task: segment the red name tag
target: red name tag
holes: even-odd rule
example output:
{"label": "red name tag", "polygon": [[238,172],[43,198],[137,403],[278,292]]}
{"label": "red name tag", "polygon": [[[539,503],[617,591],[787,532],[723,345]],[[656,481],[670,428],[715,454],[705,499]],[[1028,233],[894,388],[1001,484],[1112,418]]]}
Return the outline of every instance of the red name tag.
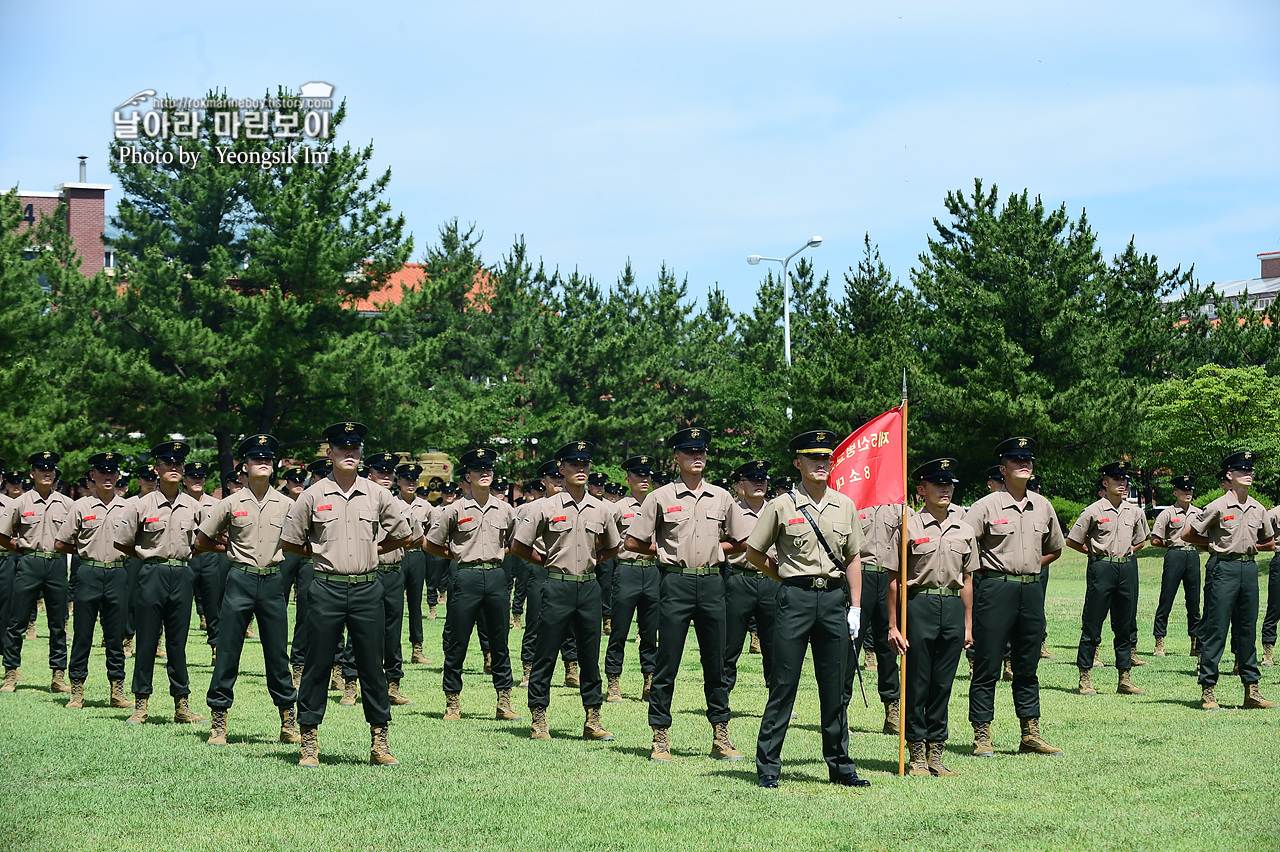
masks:
{"label": "red name tag", "polygon": [[1104,517],[1098,519],[1099,524],[1100,523],[1109,523],[1112,519]]}
{"label": "red name tag", "polygon": [[787,520],[788,525],[803,524],[807,521],[802,517],[800,518],[795,518]]}
{"label": "red name tag", "polygon": [[925,537],[914,539],[914,544],[918,545],[930,542],[930,537]]}
{"label": "red name tag", "polygon": [[1170,518],[1170,523],[1174,524],[1181,523],[1183,519],[1176,518],[1172,518],[1171,520]]}
{"label": "red name tag", "polygon": [[36,515],[34,511],[27,511],[22,513],[22,517],[27,517]]}
{"label": "red name tag", "polygon": [[860,518],[858,519],[865,519],[866,515],[865,513],[859,513],[858,517]]}
{"label": "red name tag", "polygon": [[635,517],[635,513],[626,513],[621,516],[625,519],[630,518],[631,518]]}
{"label": "red name tag", "polygon": [[1003,518],[1001,519],[995,519],[992,523],[999,524],[1004,524],[1008,523],[1008,518]]}
{"label": "red name tag", "polygon": [[1223,520],[1230,520],[1235,519],[1235,515],[1233,514],[1231,515],[1225,515],[1223,516]]}
{"label": "red name tag", "polygon": [[245,511],[233,511],[233,516],[238,517],[247,516],[249,512]]}
{"label": "red name tag", "polygon": [[97,515],[93,515],[88,515],[84,517],[85,521],[97,519]]}
{"label": "red name tag", "polygon": [[316,511],[328,511],[332,510],[332,504],[323,504],[325,505],[320,505],[316,507]]}
{"label": "red name tag", "polygon": [[665,509],[665,513],[670,513],[675,512],[682,511],[682,506],[678,505],[670,507]]}
{"label": "red name tag", "polygon": [[472,516],[468,516],[463,518],[459,519],[458,523],[463,523],[471,521],[473,518]]}
{"label": "red name tag", "polygon": [[552,517],[551,521],[552,523],[561,522],[567,521],[567,516],[564,515],[560,516]]}
{"label": "red name tag", "polygon": [[158,516],[154,517],[144,518],[144,522],[148,523],[157,522],[162,519]]}

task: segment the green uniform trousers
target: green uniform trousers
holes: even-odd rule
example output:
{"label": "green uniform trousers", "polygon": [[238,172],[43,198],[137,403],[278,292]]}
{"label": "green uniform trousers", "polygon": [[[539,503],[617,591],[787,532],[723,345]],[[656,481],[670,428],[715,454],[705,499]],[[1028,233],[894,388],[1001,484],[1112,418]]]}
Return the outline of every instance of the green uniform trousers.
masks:
{"label": "green uniform trousers", "polygon": [[44,596],[49,632],[49,667],[54,670],[65,670],[67,666],[67,653],[66,622],[68,573],[66,556],[61,554],[51,557],[25,554],[18,557],[13,577],[12,594],[4,653],[5,668],[19,668],[21,661],[22,648],[26,629],[39,597]]}
{"label": "green uniform trousers", "polygon": [[[542,591],[547,580],[547,568],[527,562],[528,568],[526,574],[527,606],[527,617],[525,621],[521,649],[521,661],[532,664],[536,656],[536,650],[541,621]],[[575,636],[570,632],[565,634],[560,653],[566,662],[577,662],[579,658]]]}
{"label": "green uniform trousers", "polygon": [[782,745],[789,727],[807,649],[811,648],[819,701],[823,757],[831,781],[854,772],[856,768],[848,753],[848,726],[846,705],[842,699],[845,667],[851,642],[848,627],[845,589],[843,581],[825,589],[805,589],[783,583],[776,596],[773,670],[768,699],[762,715],[756,751],[756,767],[759,775],[780,775]]}
{"label": "green uniform trousers", "polygon": [[595,573],[600,586],[601,596],[601,606],[602,618],[611,618],[612,612],[612,589],[614,573],[618,564],[618,560],[616,556],[608,560],[601,562],[596,566]]}
{"label": "green uniform trousers", "polygon": [[97,621],[101,618],[108,679],[112,681],[123,680],[125,676],[125,659],[123,651],[123,632],[126,576],[122,565],[103,568],[80,563],[75,601],[74,629],[68,673],[72,680],[87,680],[88,667]]}
{"label": "green uniform trousers", "polygon": [[532,564],[516,556],[516,562],[512,569],[513,591],[511,610],[513,616],[519,616],[523,614],[528,596],[527,588],[529,569]]}
{"label": "green uniform trousers", "polygon": [[402,564],[381,565],[378,570],[380,587],[382,587],[384,615],[383,662],[386,679],[400,681],[403,677],[403,656],[401,640],[403,629],[405,591],[405,580]]}
{"label": "green uniform trousers", "polygon": [[1277,638],[1277,625],[1280,621],[1280,561],[1274,555],[1269,563],[1268,586],[1268,600],[1262,627],[1262,643],[1274,645]]}
{"label": "green uniform trousers", "polygon": [[911,741],[945,742],[948,738],[948,708],[957,667],[964,644],[964,603],[958,595],[941,595],[932,593],[915,592],[908,594],[906,633],[909,649],[905,657],[906,675],[906,739]]}
{"label": "green uniform trousers", "polygon": [[136,557],[125,557],[124,561],[125,581],[125,595],[124,610],[125,614],[124,635],[132,640],[136,633],[134,605],[137,596],[138,580],[142,565],[142,560]]}
{"label": "green uniform trousers", "polygon": [[491,568],[458,568],[448,599],[444,640],[443,692],[460,693],[463,688],[462,671],[472,632],[483,611],[489,629],[489,642],[492,659],[492,682],[495,689],[510,689],[514,686],[508,642],[509,627],[507,611],[506,578],[499,566]]}
{"label": "green uniform trousers", "polygon": [[1164,554],[1160,595],[1153,625],[1153,635],[1158,638],[1166,637],[1168,621],[1179,586],[1182,586],[1187,614],[1187,636],[1195,636],[1200,617],[1200,567],[1198,551],[1194,548],[1168,548]]}
{"label": "green uniform trousers", "polygon": [[1032,582],[1022,582],[1021,576],[989,574],[975,588],[973,620],[974,646],[974,670],[969,692],[969,721],[974,722],[991,722],[994,717],[994,698],[996,685],[1001,676],[1002,659],[1008,646],[1013,676],[1012,692],[1016,715],[1019,719],[1038,718],[1040,714],[1038,671],[1042,638],[1045,629],[1044,588],[1037,575],[1031,575]]}
{"label": "green uniform trousers", "polygon": [[603,696],[599,657],[601,630],[601,595],[599,582],[591,578],[584,582],[567,581],[552,578],[547,580],[542,590],[542,621],[528,686],[528,703],[531,708],[548,706],[550,698],[550,682],[566,635],[573,634],[580,653],[580,694],[584,708],[603,703]]}
{"label": "green uniform trousers", "polygon": [[663,571],[660,582],[658,651],[649,702],[648,721],[651,726],[670,727],[673,690],[691,621],[696,633],[702,667],[707,718],[712,724],[729,721],[731,715],[724,672],[725,622],[726,617],[724,583],[719,574],[692,575]]}
{"label": "green uniform trousers", "polygon": [[639,634],[639,654],[642,673],[652,673],[656,670],[657,636],[659,621],[659,588],[660,576],[655,560],[630,562],[621,559],[613,575],[611,630],[605,654],[605,674],[621,676],[632,622],[636,621]]}
{"label": "green uniform trousers", "polygon": [[427,554],[421,549],[405,551],[402,564],[407,602],[409,629],[410,644],[422,644],[424,640],[423,627],[423,598],[427,574]]}
{"label": "green uniform trousers", "polygon": [[202,612],[207,623],[206,640],[208,645],[216,647],[219,633],[219,618],[222,599],[224,593],[223,580],[219,557],[224,555],[211,552],[201,552],[194,555],[189,561],[192,578],[193,595],[199,596]]}
{"label": "green uniform trousers", "polygon": [[222,626],[217,645],[217,657],[207,696],[207,705],[213,709],[227,709],[232,707],[247,626],[254,615],[257,619],[268,691],[273,703],[280,708],[292,707],[297,700],[297,692],[292,683],[287,652],[288,627],[283,578],[279,572],[269,575],[252,574],[232,565],[225,584],[220,616]]}
{"label": "green uniform trousers", "polygon": [[311,586],[308,619],[307,658],[298,695],[298,722],[302,725],[321,725],[326,710],[331,669],[345,630],[350,637],[366,722],[373,726],[387,725],[391,717],[388,690],[382,662],[384,617],[381,587],[375,576],[371,582],[350,583],[332,579],[322,572],[317,572]]}
{"label": "green uniform trousers", "polygon": [[[888,642],[888,594],[889,572],[868,565],[862,569],[861,620],[858,639],[852,644],[851,651],[856,656],[860,655],[869,640],[877,661],[878,692],[882,702],[892,702],[900,697],[899,659]],[[844,694],[846,703],[852,699],[854,682],[857,673],[852,662],[847,666]]]}
{"label": "green uniform trousers", "polygon": [[448,571],[451,560],[432,554],[426,554],[426,595],[428,606],[433,607],[438,605],[438,598],[441,591],[447,591]]}
{"label": "green uniform trousers", "polygon": [[137,695],[150,696],[153,692],[153,678],[157,646],[162,629],[167,653],[166,666],[172,697],[187,696],[191,692],[186,659],[186,649],[193,603],[192,572],[187,564],[170,565],[144,561],[140,569],[135,607],[137,638],[134,654],[134,667],[131,691]]}
{"label": "green uniform trousers", "polygon": [[286,552],[280,568],[282,594],[286,603],[286,612],[289,593],[292,588],[295,605],[294,624],[290,646],[290,665],[305,665],[307,622],[307,616],[309,604],[309,588],[314,576],[314,568],[312,560],[293,553]]}
{"label": "green uniform trousers", "polygon": [[13,584],[18,555],[8,551],[2,551],[0,555],[0,656],[8,645],[8,626],[12,608]]}
{"label": "green uniform trousers", "polygon": [[1096,650],[1101,641],[1102,627],[1109,611],[1111,620],[1116,666],[1119,671],[1132,668],[1133,647],[1131,637],[1136,628],[1132,622],[1135,613],[1134,606],[1137,597],[1138,575],[1136,556],[1125,560],[1114,560],[1089,557],[1086,570],[1086,587],[1082,613],[1082,630],[1077,653],[1077,668],[1091,669]]}
{"label": "green uniform trousers", "polygon": [[738,661],[743,651],[750,624],[753,618],[760,641],[764,681],[769,684],[773,659],[774,624],[777,594],[780,587],[778,582],[753,570],[743,572],[729,567],[725,577],[726,611],[726,632],[725,673],[727,690],[731,693],[736,684]]}
{"label": "green uniform trousers", "polygon": [[1206,565],[1205,604],[1199,631],[1201,653],[1198,680],[1202,687],[1214,687],[1219,679],[1219,664],[1226,646],[1227,633],[1231,632],[1241,681],[1245,684],[1260,682],[1256,645],[1259,598],[1257,567],[1254,558],[1224,561],[1215,555],[1209,558]]}

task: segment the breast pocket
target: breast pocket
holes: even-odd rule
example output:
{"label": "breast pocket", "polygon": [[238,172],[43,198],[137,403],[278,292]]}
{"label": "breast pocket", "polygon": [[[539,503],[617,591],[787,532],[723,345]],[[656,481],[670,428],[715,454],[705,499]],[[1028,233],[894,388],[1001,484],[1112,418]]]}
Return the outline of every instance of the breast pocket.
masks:
{"label": "breast pocket", "polygon": [[971,546],[966,542],[948,542],[948,548],[951,553],[961,557],[968,556],[971,552]]}
{"label": "breast pocket", "polygon": [[1000,522],[992,521],[988,521],[985,525],[985,531],[987,535],[992,536],[1004,537],[1012,534],[1014,530],[1014,526],[1007,521]]}
{"label": "breast pocket", "polygon": [[380,527],[379,520],[371,515],[360,514],[356,524],[356,534],[359,541],[370,542],[379,540],[377,533]]}
{"label": "breast pocket", "polygon": [[846,546],[852,531],[852,526],[845,524],[833,524],[833,534],[834,540],[832,544],[837,553],[842,552]]}
{"label": "breast pocket", "polygon": [[255,521],[247,515],[233,516],[230,522],[230,526],[242,529],[250,527]]}

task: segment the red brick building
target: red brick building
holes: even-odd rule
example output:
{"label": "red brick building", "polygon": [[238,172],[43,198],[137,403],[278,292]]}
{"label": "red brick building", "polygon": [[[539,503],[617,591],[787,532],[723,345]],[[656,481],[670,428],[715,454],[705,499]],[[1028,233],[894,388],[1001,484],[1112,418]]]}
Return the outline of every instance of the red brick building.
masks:
{"label": "red brick building", "polygon": [[68,230],[81,261],[80,271],[89,277],[104,269],[113,270],[115,254],[104,246],[105,210],[105,193],[113,188],[110,184],[88,183],[85,179],[85,165],[82,159],[80,166],[80,181],[58,184],[53,191],[33,191],[21,189],[17,191],[23,216],[19,233],[35,225],[42,215],[54,215],[60,202],[65,201]]}

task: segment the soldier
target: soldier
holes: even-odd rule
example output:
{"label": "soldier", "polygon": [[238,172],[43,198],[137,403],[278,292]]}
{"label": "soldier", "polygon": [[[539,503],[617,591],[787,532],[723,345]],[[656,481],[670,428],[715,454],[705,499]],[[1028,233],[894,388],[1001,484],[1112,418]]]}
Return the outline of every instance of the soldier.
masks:
{"label": "soldier", "polygon": [[472,495],[451,503],[436,515],[423,544],[425,550],[456,563],[456,577],[449,595],[444,642],[443,690],[446,698],[444,720],[461,719],[460,696],[463,687],[462,671],[468,646],[480,612],[484,611],[489,630],[492,681],[497,695],[495,716],[498,720],[518,721],[522,718],[511,708],[510,695],[514,685],[508,646],[507,598],[505,577],[499,569],[514,526],[515,514],[511,506],[489,494],[495,459],[492,449],[481,447],[463,454],[459,463],[463,479],[469,483]]}
{"label": "soldier", "polygon": [[[555,454],[566,484],[561,493],[537,502],[522,520],[512,540],[512,550],[530,563],[546,567],[548,577],[542,592],[541,619],[534,662],[528,686],[532,739],[550,739],[547,711],[550,699],[550,683],[558,654],[567,633],[573,631],[581,657],[581,697],[585,712],[583,738],[596,741],[611,741],[615,737],[602,727],[600,713],[603,696],[599,664],[599,648],[601,632],[601,586],[595,575],[595,566],[615,555],[622,540],[607,505],[587,491],[594,445],[586,440],[568,443]],[[538,539],[545,544],[545,558],[531,546]]]}
{"label": "soldier", "polygon": [[978,546],[973,528],[963,520],[965,511],[950,502],[958,482],[953,473],[958,463],[953,458],[939,458],[921,465],[912,474],[924,504],[924,511],[911,513],[907,521],[907,612],[906,637],[901,631],[898,602],[901,591],[901,523],[896,531],[890,552],[888,598],[893,604],[888,611],[888,640],[897,653],[905,655],[906,679],[906,734],[911,756],[909,775],[955,776],[943,763],[946,742],[949,737],[948,707],[956,670],[962,649],[972,644],[972,577],[978,566]]}
{"label": "soldier", "polygon": [[874,662],[868,661],[867,670],[877,672],[878,692],[885,711],[882,733],[898,735],[900,714],[900,677],[897,656],[888,640],[889,610],[888,586],[890,574],[887,568],[891,560],[892,541],[901,525],[903,507],[899,505],[882,505],[870,507],[859,507],[858,517],[862,532],[862,549],[860,555],[861,579],[861,623],[858,638],[848,649],[852,656],[846,665],[844,695],[846,704],[852,699],[858,653],[865,647],[874,652]]}
{"label": "soldier", "polygon": [[1172,482],[1175,504],[1162,510],[1154,523],[1151,540],[1153,546],[1165,549],[1160,596],[1153,627],[1155,641],[1154,656],[1164,657],[1168,619],[1180,584],[1183,588],[1187,615],[1187,633],[1190,638],[1192,653],[1196,651],[1200,604],[1200,563],[1197,549],[1185,541],[1183,534],[1200,515],[1200,510],[1192,505],[1194,488],[1191,476],[1174,476]]}
{"label": "soldier", "polygon": [[[440,595],[446,588],[449,562],[423,549],[426,554],[426,596],[428,607],[427,620],[437,620],[437,607],[440,601]],[[432,477],[427,486],[428,493],[437,495],[432,505],[433,510],[432,517],[433,524],[437,512],[445,504],[443,491],[445,484],[439,477]]]}
{"label": "soldier", "polygon": [[[13,589],[13,578],[18,555],[7,549],[0,548],[0,656],[6,646]],[[13,501],[7,487],[0,487],[0,526],[4,523],[9,509]],[[5,485],[14,472],[6,471],[7,460],[0,459],[0,485]],[[20,672],[16,674],[15,683],[21,678]]]}
{"label": "soldier", "polygon": [[[195,553],[190,559],[190,568],[192,575],[193,592],[202,609],[201,621],[205,628],[207,643],[210,647],[212,659],[215,665],[219,631],[219,615],[226,573],[223,569],[224,564],[229,571],[229,564],[224,553],[208,551]],[[183,489],[201,508],[201,513],[196,520],[197,528],[203,518],[203,512],[214,508],[218,501],[204,491],[209,469],[205,462],[186,463],[183,473]]]}
{"label": "soldier", "polygon": [[[123,647],[126,658],[132,656],[136,631],[134,602],[137,596],[138,582],[142,561],[136,557],[125,555],[124,566],[126,578],[126,592],[124,610],[125,614]],[[157,490],[160,478],[152,464],[142,464],[135,468],[134,473],[138,480],[139,494],[126,497],[126,504],[129,508],[140,499]]]}
{"label": "soldier", "polygon": [[[424,587],[427,579],[427,554],[422,548],[420,541],[406,549],[402,562],[406,590],[409,624],[409,632],[412,649],[410,663],[415,664],[430,664],[423,651],[424,640],[422,604]],[[411,523],[423,533],[431,527],[435,510],[426,499],[419,497],[416,492],[418,480],[422,472],[422,466],[415,463],[407,463],[396,466],[395,473],[399,496],[408,508]]]}
{"label": "soldier", "polygon": [[[633,615],[636,621],[639,637],[639,653],[643,682],[641,700],[648,700],[656,664],[657,644],[659,584],[660,579],[656,560],[624,550],[619,555],[614,577],[612,595],[615,619],[606,650],[605,671],[608,683],[607,702],[622,702],[620,682]],[[629,493],[614,505],[614,521],[624,542],[651,487],[653,457],[646,455],[628,457],[622,464]]]}
{"label": "soldier", "polygon": [[[862,624],[860,558],[863,543],[857,507],[849,497],[827,487],[833,449],[839,444],[835,433],[819,429],[795,436],[789,443],[801,485],[767,504],[747,542],[747,559],[782,585],[777,594],[772,678],[758,736],[756,759],[759,787],[777,788],[782,748],[790,722],[806,650],[811,646],[819,698],[823,756],[831,782],[850,787],[869,787],[869,782],[860,778],[848,753],[848,727],[844,688],[844,668],[849,662],[849,640],[857,638]],[[776,546],[777,560],[767,554]]]}
{"label": "soldier", "polygon": [[309,595],[307,658],[299,691],[300,767],[319,767],[318,728],[324,719],[327,681],[344,629],[350,634],[365,716],[371,731],[370,764],[381,766],[399,765],[389,749],[388,728],[391,714],[382,653],[385,622],[382,591],[378,583],[378,555],[399,548],[412,539],[411,530],[390,493],[357,474],[367,426],[349,421],[333,424],[324,431],[333,472],[307,488],[289,510],[281,538],[282,549],[313,558],[315,572]]}
{"label": "soldier", "polygon": [[[618,561],[616,557],[601,562],[596,568],[595,574],[601,588],[602,632],[608,636],[611,632],[611,600],[613,576]],[[588,482],[588,492],[595,498],[603,503],[605,502],[605,487],[608,483],[608,479],[605,474],[598,472],[592,472]]]}
{"label": "soldier", "polygon": [[[1273,554],[1268,570],[1268,602],[1262,628],[1262,639],[1264,651],[1263,666],[1270,667],[1274,665],[1274,648],[1277,636],[1277,626],[1280,621],[1280,566]],[[1280,506],[1275,506],[1268,515],[1273,531],[1273,538],[1280,538]]]}
{"label": "soldier", "polygon": [[1146,692],[1133,684],[1130,673],[1133,662],[1132,632],[1133,602],[1137,594],[1138,571],[1135,553],[1144,546],[1149,531],[1145,517],[1139,508],[1127,502],[1131,465],[1123,460],[1103,465],[1100,470],[1105,497],[1087,506],[1077,519],[1065,541],[1065,545],[1088,556],[1085,597],[1082,614],[1082,630],[1077,657],[1079,676],[1078,694],[1097,695],[1090,678],[1094,653],[1100,642],[1103,621],[1110,610],[1118,675],[1117,694],[1140,695]]}
{"label": "soldier", "polygon": [[[533,606],[528,597],[529,572],[532,566],[526,560],[519,560],[513,573],[512,618],[510,622],[512,628],[521,630],[526,604]],[[520,508],[546,495],[546,489],[540,479],[526,481],[521,487],[522,497],[511,505],[517,509],[517,517],[521,515]],[[520,687],[527,687],[527,668]],[[528,620],[528,626],[534,625],[532,615]],[[524,658],[522,649],[522,661]]]}
{"label": "soldier", "polygon": [[1025,489],[1033,473],[1035,441],[1026,437],[1014,437],[1001,442],[995,449],[1005,481],[1004,489],[984,496],[974,503],[965,518],[978,536],[982,582],[976,587],[973,606],[974,670],[970,686],[969,717],[974,729],[974,756],[989,757],[994,755],[990,726],[993,719],[995,685],[1000,676],[1001,660],[1006,643],[1011,643],[1012,688],[1014,705],[1021,727],[1020,751],[1060,756],[1063,751],[1046,742],[1039,731],[1040,714],[1038,668],[1045,624],[1044,589],[1039,577],[1041,568],[1060,557],[1064,540],[1056,514],[1046,498]]}
{"label": "soldier", "polygon": [[[521,648],[521,657],[523,672],[521,686],[527,686],[536,652],[538,631],[541,624],[541,609],[542,593],[547,577],[546,567],[526,562],[526,593],[528,604],[528,616]],[[581,688],[576,641],[571,633],[565,636],[564,645],[561,650],[565,673],[564,686],[575,689]],[[543,497],[553,497],[563,491],[565,480],[558,463],[553,459],[542,464],[538,470]],[[522,507],[515,515],[519,522],[532,511],[533,501]],[[544,546],[540,539],[534,542],[535,549],[542,551]]]}
{"label": "soldier", "polygon": [[730,707],[724,670],[725,612],[724,582],[719,573],[726,554],[742,551],[748,525],[739,505],[723,490],[703,481],[709,435],[707,429],[692,427],[680,430],[667,440],[681,471],[679,480],[649,493],[627,534],[626,549],[656,559],[661,570],[659,611],[660,617],[657,665],[649,700],[649,723],[654,733],[650,760],[668,762],[672,760],[669,735],[673,691],[690,623],[695,626],[702,665],[707,718],[713,729],[711,758],[734,761],[743,759],[729,738]]}
{"label": "soldier", "polygon": [[[737,679],[737,665],[750,624],[754,622],[759,639],[765,685],[769,685],[773,656],[773,637],[778,584],[764,575],[748,562],[744,551],[728,556],[725,580],[726,612],[726,641],[725,664],[727,691],[731,694]],[[764,506],[768,483],[769,461],[756,459],[735,467],[731,481],[749,530],[753,530]]]}
{"label": "soldier", "polygon": [[[299,687],[305,663],[305,642],[307,606],[307,593],[313,577],[313,562],[295,553],[283,552],[280,572],[282,592],[286,605],[292,588],[295,605],[294,624],[290,646],[291,679],[295,689]],[[307,468],[295,465],[284,470],[280,475],[284,482],[282,492],[290,501],[296,501],[305,489],[308,472]]]}
{"label": "soldier", "polygon": [[1215,694],[1228,628],[1232,633],[1239,673],[1244,689],[1243,708],[1248,709],[1270,709],[1278,705],[1260,695],[1258,684],[1261,678],[1257,663],[1256,632],[1258,609],[1258,584],[1255,558],[1258,551],[1275,551],[1275,534],[1265,509],[1248,493],[1252,484],[1256,455],[1249,450],[1229,454],[1221,463],[1225,473],[1225,494],[1207,505],[1183,536],[1188,543],[1209,549],[1210,557],[1206,565],[1205,607],[1200,629],[1201,654],[1198,677],[1202,690],[1201,708],[1207,710],[1221,709]]}
{"label": "soldier", "polygon": [[190,683],[186,660],[186,649],[193,599],[190,560],[200,505],[181,488],[185,460],[191,448],[182,441],[171,441],[152,447],[153,466],[159,477],[158,488],[129,506],[115,530],[115,549],[141,560],[135,606],[137,625],[137,646],[132,683],[135,700],[134,712],[126,723],[141,726],[148,718],[156,654],[162,627],[167,648],[166,667],[175,708],[174,723],[194,724],[208,720],[192,712],[189,705]]}
{"label": "soldier", "polygon": [[11,692],[15,691],[23,643],[37,597],[43,594],[50,634],[49,641],[49,665],[52,671],[50,691],[54,693],[69,693],[73,689],[64,681],[67,662],[66,619],[68,578],[66,556],[55,552],[55,541],[58,529],[73,511],[73,502],[54,488],[59,453],[44,450],[28,457],[33,488],[12,501],[7,513],[0,521],[0,545],[17,554],[4,653],[5,679],[0,691]]}

